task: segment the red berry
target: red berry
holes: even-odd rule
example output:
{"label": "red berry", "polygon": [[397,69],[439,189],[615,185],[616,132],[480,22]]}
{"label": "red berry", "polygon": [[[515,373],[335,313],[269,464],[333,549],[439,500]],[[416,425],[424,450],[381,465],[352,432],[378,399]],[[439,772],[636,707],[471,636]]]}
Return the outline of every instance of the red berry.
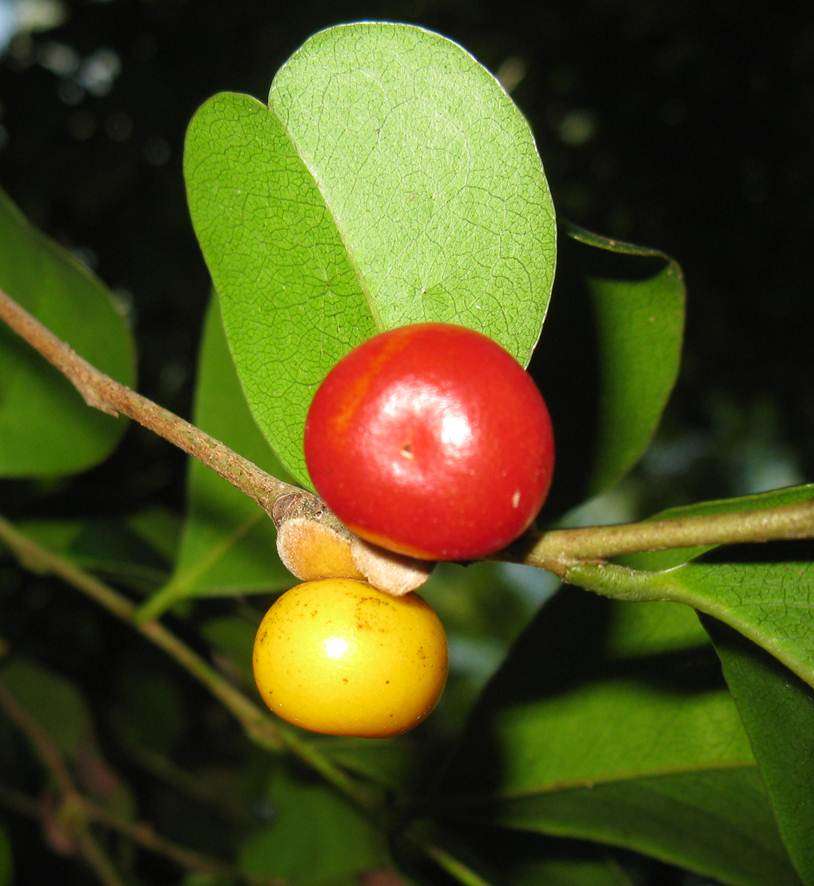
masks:
{"label": "red berry", "polygon": [[505,547],[525,530],[537,514],[550,488],[554,459],[553,432],[545,402],[530,377],[509,353],[488,337],[464,327],[435,323],[406,326],[375,336],[344,357],[326,377],[312,401],[305,428],[305,458],[317,491],[342,521],[358,536],[388,549],[426,559],[475,559]]}

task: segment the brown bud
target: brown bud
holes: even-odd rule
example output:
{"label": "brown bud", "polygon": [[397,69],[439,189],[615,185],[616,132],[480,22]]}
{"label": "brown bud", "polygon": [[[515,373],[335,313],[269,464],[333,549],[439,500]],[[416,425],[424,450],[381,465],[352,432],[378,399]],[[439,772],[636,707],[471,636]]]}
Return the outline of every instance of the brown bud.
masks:
{"label": "brown bud", "polygon": [[393,553],[369,544],[353,536],[341,527],[335,527],[326,522],[306,516],[294,516],[282,519],[278,526],[277,545],[279,556],[288,570],[303,581],[327,578],[349,578],[366,580],[378,589],[397,597],[419,588],[427,579],[434,564]]}
{"label": "brown bud", "polygon": [[325,578],[350,578],[363,579],[364,575],[357,569],[352,556],[349,538],[333,528],[308,517],[294,517],[285,520],[279,525],[277,535],[277,548],[281,561],[292,574],[303,580],[313,580]]}
{"label": "brown bud", "polygon": [[430,561],[420,560],[385,550],[354,537],[351,543],[351,552],[354,563],[370,584],[377,588],[395,596],[401,596],[417,589],[427,581],[435,564]]}

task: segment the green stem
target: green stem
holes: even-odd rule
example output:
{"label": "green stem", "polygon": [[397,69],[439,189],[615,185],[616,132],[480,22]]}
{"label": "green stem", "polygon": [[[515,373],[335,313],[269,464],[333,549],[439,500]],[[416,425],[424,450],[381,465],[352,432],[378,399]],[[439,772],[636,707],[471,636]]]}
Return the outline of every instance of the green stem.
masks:
{"label": "green stem", "polygon": [[[255,501],[274,520],[275,505],[289,497],[309,499],[323,522],[343,528],[319,499],[271,475],[218,440],[103,373],[84,360],[6,293],[0,291],[0,318],[68,378],[90,406],[112,414],[123,413],[202,462]],[[814,537],[814,501],[743,513],[706,515],[620,525],[549,531],[535,538],[521,540],[512,551],[505,552],[502,556],[552,571],[562,577],[574,562],[603,560],[629,553],[687,547]],[[137,617],[139,621],[154,618],[184,592],[175,578],[143,607]],[[577,230],[575,236],[591,236],[588,232]]]}
{"label": "green stem", "polygon": [[234,876],[238,873],[232,866],[225,862],[179,845],[158,834],[150,825],[140,822],[131,822],[114,815],[83,796],[81,801],[84,812],[87,818],[126,837],[143,848],[172,860],[180,867],[193,871]]}
{"label": "green stem", "polygon": [[288,750],[354,802],[372,812],[377,805],[377,799],[334,764],[316,748],[304,741],[295,733],[273,720],[184,643],[158,622],[134,623],[135,605],[105,584],[68,561],[28,538],[0,515],[0,539],[7,544],[23,566],[57,576],[98,603],[109,612],[132,627],[171,657],[198,681],[233,714],[243,727],[248,737],[257,745],[271,751]]}
{"label": "green stem", "polygon": [[381,801],[378,795],[357,782],[341,769],[334,765],[329,759],[310,743],[303,741],[297,733],[289,730],[283,730],[281,736],[284,746],[307,766],[322,776],[322,778],[351,800],[364,811],[375,817],[381,815]]}
{"label": "green stem", "polygon": [[109,612],[131,626],[170,656],[215,696],[240,722],[255,741],[268,749],[278,750],[282,743],[277,726],[254,704],[205,661],[172,633],[159,623],[133,624],[135,605],[101,581],[65,559],[43,547],[20,532],[6,519],[0,516],[0,539],[6,543],[23,566],[42,572],[54,574],[98,603]]}
{"label": "green stem", "polygon": [[416,843],[420,849],[451,877],[464,886],[491,886],[488,882],[445,849],[425,840],[417,839]]}
{"label": "green stem", "polygon": [[752,511],[706,515],[624,524],[548,531],[532,539],[517,559],[529,565],[547,569],[563,577],[580,561],[598,561],[636,552],[737,543],[749,543],[814,538],[814,500]]}
{"label": "green stem", "polygon": [[613,599],[636,602],[675,601],[675,594],[668,577],[669,573],[648,572],[610,563],[579,563],[567,566],[562,576],[565,582]]}
{"label": "green stem", "polygon": [[126,886],[124,879],[120,876],[108,855],[89,829],[84,829],[77,835],[77,841],[81,852],[85,860],[94,871],[99,881],[107,886]]}
{"label": "green stem", "polygon": [[23,707],[6,687],[0,684],[0,708],[27,739],[43,766],[53,779],[59,791],[66,824],[70,824],[69,836],[75,841],[80,853],[88,865],[92,867],[98,879],[107,886],[124,886],[124,882],[119,875],[104,849],[91,832],[80,795],[73,781],[59,749],[49,734],[29,712]]}
{"label": "green stem", "polygon": [[135,620],[141,623],[157,618],[175,603],[188,595],[193,584],[215,564],[231,548],[252,529],[259,524],[264,515],[258,512],[238,526],[219,543],[215,545],[192,566],[181,572],[177,572],[143,604],[137,609]]}

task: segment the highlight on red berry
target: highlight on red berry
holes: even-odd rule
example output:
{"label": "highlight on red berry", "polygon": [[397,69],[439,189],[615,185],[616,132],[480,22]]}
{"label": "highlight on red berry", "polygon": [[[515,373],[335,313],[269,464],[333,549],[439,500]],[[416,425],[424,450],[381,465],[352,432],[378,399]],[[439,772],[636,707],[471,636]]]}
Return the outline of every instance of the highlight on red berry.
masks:
{"label": "highlight on red berry", "polygon": [[319,494],[349,529],[370,542],[399,553],[430,560],[461,560],[481,558],[502,549],[524,532],[539,511],[551,485],[554,462],[554,438],[547,406],[533,381],[516,360],[492,339],[465,327],[435,322],[397,328],[373,337],[345,356],[329,373],[313,398],[305,428],[305,456],[310,476]]}

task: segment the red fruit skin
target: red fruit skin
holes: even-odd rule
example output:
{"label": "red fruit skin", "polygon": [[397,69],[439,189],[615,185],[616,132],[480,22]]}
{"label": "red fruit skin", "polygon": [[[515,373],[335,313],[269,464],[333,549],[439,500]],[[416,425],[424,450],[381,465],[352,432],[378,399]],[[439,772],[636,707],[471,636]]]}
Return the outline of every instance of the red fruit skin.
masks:
{"label": "red fruit skin", "polygon": [[348,354],[331,370],[316,393],[307,417],[304,443],[307,466],[316,489],[336,515],[356,534],[387,549],[424,559],[459,560],[482,558],[506,546],[530,526],[550,488],[554,462],[554,438],[548,410],[535,384],[514,358],[490,338],[462,326],[428,323],[402,327],[377,335]]}

